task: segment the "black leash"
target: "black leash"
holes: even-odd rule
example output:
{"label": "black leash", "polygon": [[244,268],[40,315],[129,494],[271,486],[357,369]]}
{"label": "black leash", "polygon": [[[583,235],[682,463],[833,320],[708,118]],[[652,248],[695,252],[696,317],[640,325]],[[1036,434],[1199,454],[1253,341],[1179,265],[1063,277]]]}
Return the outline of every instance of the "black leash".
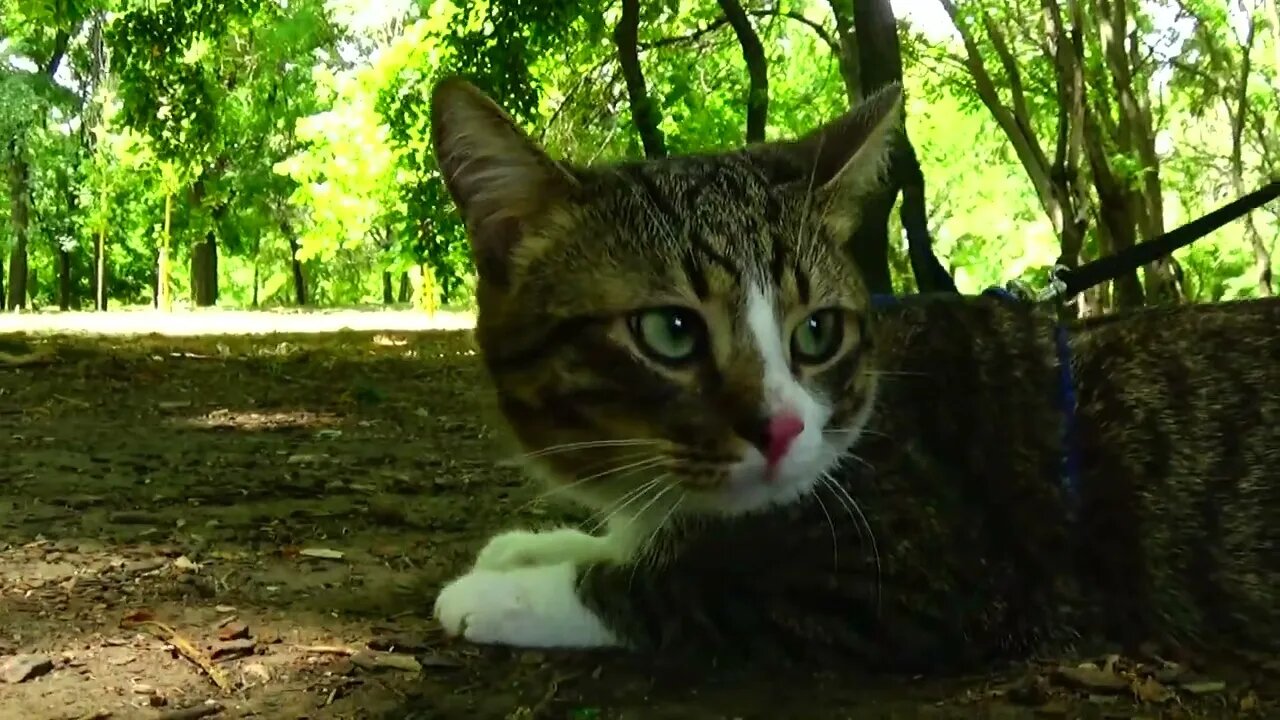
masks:
{"label": "black leash", "polygon": [[1276,180],[1263,187],[1150,241],[1136,244],[1116,254],[1100,258],[1073,269],[1060,265],[1054,268],[1049,287],[1035,299],[1068,301],[1083,291],[1156,261],[1262,206],[1280,197],[1280,180]]}

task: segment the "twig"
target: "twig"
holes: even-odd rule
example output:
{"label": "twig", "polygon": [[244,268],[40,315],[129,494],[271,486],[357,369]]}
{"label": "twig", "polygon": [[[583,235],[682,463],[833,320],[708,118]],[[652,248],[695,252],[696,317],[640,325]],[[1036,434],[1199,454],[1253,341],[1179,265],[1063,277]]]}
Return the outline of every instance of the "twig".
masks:
{"label": "twig", "polygon": [[347,656],[353,656],[357,651],[349,647],[337,646],[327,646],[321,645],[319,646],[300,646],[296,647],[303,652],[317,654],[331,654]]}
{"label": "twig", "polygon": [[232,683],[222,671],[214,664],[212,660],[193,643],[180,635],[171,627],[163,623],[152,620],[147,620],[136,622],[126,620],[121,626],[128,627],[137,627],[146,629],[164,642],[168,643],[178,650],[181,654],[204,671],[218,688],[224,692],[230,693],[233,689]]}

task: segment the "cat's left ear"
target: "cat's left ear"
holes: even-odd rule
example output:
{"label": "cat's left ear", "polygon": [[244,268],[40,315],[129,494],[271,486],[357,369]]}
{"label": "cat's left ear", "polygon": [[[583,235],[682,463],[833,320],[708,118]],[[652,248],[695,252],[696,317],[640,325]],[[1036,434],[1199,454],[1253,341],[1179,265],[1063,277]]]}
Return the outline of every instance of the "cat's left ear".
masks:
{"label": "cat's left ear", "polygon": [[577,181],[528,137],[498,105],[464,79],[450,78],[439,82],[433,92],[431,106],[432,141],[437,161],[447,187],[466,223],[474,259],[480,276],[501,282],[507,278],[512,258],[530,226],[555,203],[568,195]]}

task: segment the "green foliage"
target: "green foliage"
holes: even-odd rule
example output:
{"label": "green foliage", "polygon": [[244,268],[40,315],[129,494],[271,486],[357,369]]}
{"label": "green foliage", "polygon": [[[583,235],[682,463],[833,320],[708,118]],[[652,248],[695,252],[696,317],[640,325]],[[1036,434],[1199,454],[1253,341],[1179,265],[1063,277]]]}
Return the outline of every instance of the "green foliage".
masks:
{"label": "green foliage", "polygon": [[[403,277],[419,306],[467,301],[474,276],[462,228],[433,161],[429,131],[429,90],[442,76],[461,73],[495,97],[550,153],[584,163],[641,156],[612,37],[620,6],[609,0],[398,0],[377,4],[346,0],[58,0],[0,0],[0,163],[29,162],[31,295],[38,306],[57,302],[60,255],[66,253],[74,298],[84,304],[92,294],[95,242],[105,239],[109,295],[118,303],[153,300],[161,247],[170,253],[173,296],[186,297],[193,244],[212,236],[217,242],[224,305],[295,303],[295,258],[313,304],[380,303],[386,274],[396,297]],[[1041,285],[1060,243],[1017,156],[974,89],[962,46],[934,25],[902,25],[910,133],[923,166],[934,245],[965,292],[1017,277]],[[1137,83],[1153,87],[1168,227],[1201,214],[1234,195],[1231,128],[1244,51],[1241,16],[1232,4],[1206,0],[1178,0],[1177,4],[1130,1],[1145,57]],[[744,140],[747,75],[739,43],[713,0],[641,2],[640,59],[670,152],[695,152],[739,145]],[[830,43],[838,37],[826,2],[744,3],[767,53],[771,139],[800,133],[844,111],[845,87]],[[1013,106],[1018,84],[1034,134],[1051,152],[1059,115],[1056,72],[1039,3],[956,0],[962,22],[973,31],[1002,103]],[[1240,180],[1249,188],[1280,169],[1278,34],[1260,14],[1243,93],[1247,103]],[[1179,255],[1195,298],[1210,300],[1256,295],[1258,274],[1246,227],[1240,222]],[[1115,110],[1099,37],[1084,34],[1091,106]],[[1108,141],[1105,151],[1116,174],[1133,189],[1147,169]],[[904,242],[889,249],[899,288],[912,289]],[[1275,214],[1256,213],[1256,232],[1273,249],[1279,226]],[[0,203],[0,251],[13,237],[9,202]],[[1000,61],[987,22],[1005,38],[1017,72]],[[64,69],[52,80],[44,70],[61,47]]]}

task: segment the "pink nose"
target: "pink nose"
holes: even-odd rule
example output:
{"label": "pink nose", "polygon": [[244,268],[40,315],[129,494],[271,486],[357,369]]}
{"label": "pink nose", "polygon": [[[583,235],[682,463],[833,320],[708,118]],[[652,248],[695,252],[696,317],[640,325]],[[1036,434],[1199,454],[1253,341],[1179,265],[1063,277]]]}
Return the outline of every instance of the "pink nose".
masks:
{"label": "pink nose", "polygon": [[770,419],[767,427],[768,443],[766,454],[767,463],[771,467],[775,466],[787,452],[794,440],[804,429],[804,422],[799,416],[791,412],[781,412]]}

